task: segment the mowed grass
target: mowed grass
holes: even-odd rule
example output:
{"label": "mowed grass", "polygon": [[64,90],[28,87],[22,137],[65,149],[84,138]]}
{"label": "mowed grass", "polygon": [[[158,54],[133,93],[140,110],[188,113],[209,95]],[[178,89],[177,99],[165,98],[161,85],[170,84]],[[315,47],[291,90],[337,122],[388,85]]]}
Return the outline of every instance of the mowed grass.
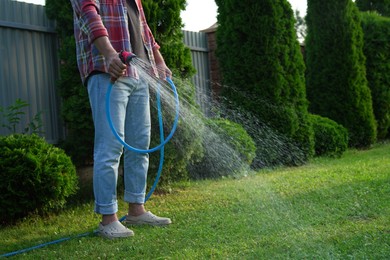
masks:
{"label": "mowed grass", "polygon": [[[360,151],[350,150],[340,159],[319,158],[302,167],[265,170],[241,179],[227,179],[187,183],[185,187],[175,188],[171,194],[153,196],[147,203],[147,208],[157,214],[172,217],[173,225],[164,228],[142,227],[133,227],[136,236],[128,239],[109,240],[93,235],[71,239],[62,243],[51,245],[18,255],[14,258],[27,259],[390,259],[390,144],[380,144],[369,150]],[[0,229],[0,254],[18,250],[65,237],[70,237],[95,230],[100,217],[93,213],[93,205],[90,199],[83,203],[79,203],[58,214],[45,219],[37,218],[29,218],[15,226]],[[121,201],[119,214],[125,215],[126,205]]]}

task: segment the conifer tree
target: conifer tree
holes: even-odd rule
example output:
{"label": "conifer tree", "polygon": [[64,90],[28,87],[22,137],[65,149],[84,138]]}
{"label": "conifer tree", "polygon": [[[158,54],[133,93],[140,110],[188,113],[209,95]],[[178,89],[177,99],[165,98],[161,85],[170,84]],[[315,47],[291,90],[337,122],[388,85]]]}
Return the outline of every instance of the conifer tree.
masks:
{"label": "conifer tree", "polygon": [[355,2],[358,7],[360,11],[375,11],[384,16],[390,16],[390,0],[356,0]]}
{"label": "conifer tree", "polygon": [[190,49],[183,44],[182,21],[180,16],[181,10],[184,10],[186,6],[186,0],[143,0],[142,2],[146,16],[148,20],[148,24],[151,29],[154,36],[161,47],[161,51],[168,66],[171,68],[183,78],[188,78],[195,74],[195,70],[192,65]]}
{"label": "conifer tree", "polygon": [[308,32],[305,51],[306,55],[307,75],[306,80],[308,97],[310,104],[310,111],[338,122],[348,129],[350,138],[349,145],[353,147],[367,147],[376,141],[376,129],[371,96],[366,77],[365,64],[365,58],[363,54],[363,36],[358,9],[352,0],[331,0],[327,1],[315,0],[308,0],[307,22]]}
{"label": "conifer tree", "polygon": [[[302,149],[305,159],[309,158],[313,152],[313,133],[308,117],[304,73],[305,67],[294,27],[295,20],[292,9],[287,0],[217,0],[218,12],[217,46],[217,54],[222,73],[224,87],[223,94],[234,107],[242,108],[249,111],[261,121],[282,135],[290,139]],[[259,150],[262,146],[261,141],[255,138]],[[284,164],[293,164],[294,162],[285,161]]]}
{"label": "conifer tree", "polygon": [[378,139],[384,139],[390,137],[390,53],[390,17],[385,17],[373,12],[361,12],[362,22],[362,26],[364,34],[364,53],[366,57],[366,67],[368,84],[371,91],[375,118],[377,122],[377,133]]}

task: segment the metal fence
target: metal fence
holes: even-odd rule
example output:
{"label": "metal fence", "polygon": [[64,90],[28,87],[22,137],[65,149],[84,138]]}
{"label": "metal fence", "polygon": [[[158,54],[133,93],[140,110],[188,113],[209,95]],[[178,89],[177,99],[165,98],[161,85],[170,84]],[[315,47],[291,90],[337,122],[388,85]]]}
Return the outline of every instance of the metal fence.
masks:
{"label": "metal fence", "polygon": [[184,37],[183,41],[186,46],[190,48],[191,52],[193,66],[194,66],[196,70],[196,74],[192,77],[192,81],[196,87],[196,101],[199,106],[203,112],[207,115],[209,114],[209,107],[211,94],[210,85],[210,78],[209,55],[208,57],[209,51],[207,39],[207,34],[202,32],[183,31]]}
{"label": "metal fence", "polygon": [[[15,130],[20,133],[27,124],[33,120],[34,116],[40,113],[43,125],[42,130],[47,141],[53,143],[59,140],[62,135],[62,128],[59,116],[59,101],[55,85],[58,78],[59,70],[57,51],[58,44],[55,29],[55,23],[47,19],[43,5],[42,6],[7,0],[0,0],[0,105],[3,109],[15,104],[16,99],[21,99],[30,105],[22,110],[25,115],[20,115],[21,121]],[[11,132],[2,126],[0,129],[0,135],[8,134]],[[10,125],[4,119],[3,117],[3,124]]]}
{"label": "metal fence", "polygon": [[[26,125],[31,122],[36,114],[41,113],[44,136],[48,142],[55,143],[65,136],[59,113],[60,101],[56,88],[56,82],[59,76],[58,41],[55,29],[55,22],[48,19],[45,13],[45,8],[42,6],[9,0],[0,0],[0,107],[4,109],[14,104],[17,98],[30,104],[22,112],[21,121],[15,132],[21,132]],[[191,49],[193,64],[197,71],[192,80],[196,87],[196,101],[207,115],[207,106],[209,99],[210,88],[207,38],[206,33],[183,31],[185,44]],[[11,132],[5,128],[0,126],[0,135],[6,135]]]}

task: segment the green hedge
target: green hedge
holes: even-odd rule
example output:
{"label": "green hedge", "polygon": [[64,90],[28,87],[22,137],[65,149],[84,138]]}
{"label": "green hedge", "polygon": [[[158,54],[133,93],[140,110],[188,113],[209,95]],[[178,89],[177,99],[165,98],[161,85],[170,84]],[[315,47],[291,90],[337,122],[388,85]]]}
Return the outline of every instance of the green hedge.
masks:
{"label": "green hedge", "polygon": [[309,2],[307,14],[307,24],[308,32],[305,43],[305,53],[307,69],[306,78],[307,95],[310,103],[309,112],[320,115],[331,119],[347,128],[349,133],[349,145],[358,148],[367,148],[376,141],[376,127],[371,95],[366,76],[365,58],[363,51],[364,40],[361,25],[360,14],[352,0],[331,0],[327,1],[315,1]]}
{"label": "green hedge", "polygon": [[390,15],[390,1],[388,0],[356,0],[355,2],[359,9],[359,10],[364,11],[375,11],[382,15],[382,16],[386,16],[389,17]]}
{"label": "green hedge", "polygon": [[189,167],[190,169],[190,176],[195,179],[215,178],[223,176],[233,176],[246,174],[256,154],[256,150],[255,143],[242,126],[226,119],[209,119],[206,123],[206,127],[203,136],[203,142],[204,156],[200,161],[192,163]]}
{"label": "green hedge", "polygon": [[310,115],[315,135],[315,155],[319,156],[340,157],[346,150],[348,146],[348,132],[346,128],[332,120],[327,118],[316,115]]}
{"label": "green hedge", "polygon": [[366,57],[366,66],[368,85],[371,91],[374,112],[377,123],[377,131],[378,139],[384,139],[389,136],[390,122],[390,39],[390,18],[381,16],[379,14],[371,12],[362,13],[362,26],[364,34],[364,53]]}
{"label": "green hedge", "polygon": [[[203,152],[202,143],[202,137],[204,129],[203,125],[204,115],[200,113],[194,100],[195,90],[192,84],[187,80],[180,80],[176,78],[173,80],[175,85],[178,90],[178,94],[180,98],[180,114],[177,128],[171,140],[164,146],[164,160],[163,171],[159,182],[158,189],[161,190],[169,189],[174,182],[184,181],[189,179],[189,173],[187,167],[190,161],[195,160],[201,157]],[[176,105],[174,97],[170,90],[165,89],[172,87],[166,84],[162,89],[161,96],[166,96],[161,101],[161,109],[164,128],[164,134],[166,138],[171,131],[176,113]],[[159,132],[158,116],[156,100],[154,91],[152,87],[151,96],[151,107],[152,127],[151,148],[158,146],[161,142]],[[160,156],[160,152],[157,151],[150,154],[150,161],[148,175],[148,186],[151,186],[154,181],[159,166]]]}
{"label": "green hedge", "polygon": [[77,188],[77,179],[76,170],[70,158],[66,155],[64,151],[49,144],[42,138],[35,135],[29,135],[13,134],[15,135],[0,136],[0,223],[12,223],[26,216],[31,213],[46,214],[59,209],[64,206],[68,197],[76,192]]}
{"label": "green hedge", "polygon": [[[223,81],[222,95],[229,101],[230,108],[234,109],[241,108],[248,111],[260,121],[266,123],[272,130],[281,134],[297,145],[302,153],[302,161],[306,162],[314,153],[313,134],[308,120],[308,104],[305,91],[305,66],[294,26],[294,16],[290,5],[287,0],[276,1],[272,0],[244,2],[240,0],[217,0],[218,9],[217,54],[220,63]],[[253,167],[263,167],[261,158],[256,158]],[[251,135],[258,147],[262,145],[263,141],[255,136]],[[295,165],[296,161],[283,161],[289,165]],[[258,157],[262,156],[258,152]]]}

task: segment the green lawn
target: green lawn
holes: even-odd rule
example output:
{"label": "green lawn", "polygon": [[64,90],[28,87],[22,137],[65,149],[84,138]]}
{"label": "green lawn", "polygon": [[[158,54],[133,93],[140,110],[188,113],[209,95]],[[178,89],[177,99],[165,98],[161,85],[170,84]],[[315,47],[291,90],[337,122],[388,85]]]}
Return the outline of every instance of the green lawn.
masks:
{"label": "green lawn", "polygon": [[[196,182],[187,184],[185,188],[176,188],[170,195],[154,196],[147,202],[147,207],[155,213],[171,217],[174,223],[167,228],[134,227],[135,237],[128,239],[108,240],[92,235],[41,248],[16,256],[25,259],[216,259],[390,259],[390,144],[383,144],[366,151],[349,151],[340,159],[320,158],[303,167],[264,170],[246,178]],[[57,215],[47,219],[31,218],[27,219],[16,226],[0,229],[0,254],[6,253],[64,237],[73,236],[94,230],[100,218],[92,212],[94,206],[88,199],[87,202],[70,208]],[[121,203],[121,214],[125,214],[125,204]]]}

